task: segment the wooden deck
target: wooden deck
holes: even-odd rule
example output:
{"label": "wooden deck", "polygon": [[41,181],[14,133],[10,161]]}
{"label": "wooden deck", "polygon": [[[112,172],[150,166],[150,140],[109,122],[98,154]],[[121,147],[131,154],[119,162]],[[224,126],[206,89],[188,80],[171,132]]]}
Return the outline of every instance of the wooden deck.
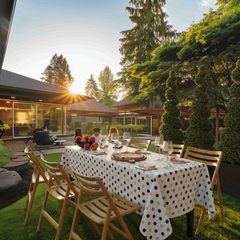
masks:
{"label": "wooden deck", "polygon": [[[3,145],[5,149],[10,149],[14,151],[15,152],[23,152],[26,147],[29,146],[31,147],[33,151],[52,149],[63,148],[66,146],[70,146],[74,145],[73,141],[71,141],[67,140],[66,142],[61,145],[59,145],[53,144],[55,145],[42,146],[38,145],[36,148],[36,143],[33,143],[31,139],[28,143],[23,142],[25,141],[23,140],[6,140],[8,141],[4,141]],[[65,138],[60,138],[63,139]]]}

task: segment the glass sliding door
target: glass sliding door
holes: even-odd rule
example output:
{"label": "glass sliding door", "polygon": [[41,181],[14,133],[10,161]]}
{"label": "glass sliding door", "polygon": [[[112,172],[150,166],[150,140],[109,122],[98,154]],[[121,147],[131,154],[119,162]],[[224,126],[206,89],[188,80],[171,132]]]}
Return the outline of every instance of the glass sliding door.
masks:
{"label": "glass sliding door", "polygon": [[50,132],[50,134],[62,134],[62,108],[63,107],[50,104],[38,104],[38,128],[39,128],[43,127],[48,129]]}
{"label": "glass sliding door", "polygon": [[14,132],[14,136],[12,137],[22,137],[27,136],[31,129],[35,129],[36,121],[36,104],[20,103],[14,103],[14,128],[13,126]]}
{"label": "glass sliding door", "polygon": [[[10,101],[5,101],[1,100],[0,103],[0,120],[1,120],[3,124],[5,124],[9,125],[10,129],[6,130],[3,134],[2,139],[6,139],[10,138],[11,140],[12,136],[12,102]],[[1,136],[1,132],[0,130],[0,134]]]}

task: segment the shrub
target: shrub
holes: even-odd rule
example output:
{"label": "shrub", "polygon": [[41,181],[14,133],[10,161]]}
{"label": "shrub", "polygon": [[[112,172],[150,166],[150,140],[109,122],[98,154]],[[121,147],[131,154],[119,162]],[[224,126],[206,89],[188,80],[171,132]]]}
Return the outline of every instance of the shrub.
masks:
{"label": "shrub", "polygon": [[58,131],[58,125],[56,124],[52,124],[51,126],[51,130],[54,132]]}
{"label": "shrub", "polygon": [[223,151],[223,161],[228,162],[234,165],[240,165],[240,124],[239,120],[240,116],[240,60],[238,60],[236,66],[236,68],[232,71],[231,76],[232,79],[234,83],[231,86],[229,91],[230,95],[232,98],[228,101],[227,106],[227,107],[229,111],[228,115],[224,118],[224,125],[227,127],[222,131],[221,136],[222,143],[219,150]]}
{"label": "shrub", "polygon": [[213,125],[209,118],[211,116],[211,112],[208,106],[209,98],[206,92],[207,88],[207,83],[205,77],[207,73],[205,67],[201,66],[198,73],[195,78],[195,82],[197,86],[194,88],[193,95],[195,99],[192,104],[191,108],[193,112],[189,118],[189,123],[190,125],[186,131],[187,139],[184,143],[186,147],[190,146],[200,148],[200,149],[215,150],[213,146],[215,142],[215,137],[211,132],[213,128]]}
{"label": "shrub", "polygon": [[75,124],[75,128],[81,128],[82,125],[80,121],[76,121]]}
{"label": "shrub", "polygon": [[163,136],[164,140],[168,140],[173,142],[175,144],[180,144],[183,142],[184,136],[181,130],[182,126],[182,122],[179,118],[180,114],[180,111],[177,105],[179,101],[177,95],[176,97],[176,93],[178,89],[177,84],[175,83],[177,79],[177,76],[175,71],[170,71],[166,84],[168,88],[165,94],[167,101],[165,102],[163,107],[165,112],[162,116],[162,123],[164,123],[160,126],[159,131],[160,135]]}
{"label": "shrub", "polygon": [[93,122],[87,122],[87,131],[90,130],[92,130],[93,126],[92,128],[93,125]]}

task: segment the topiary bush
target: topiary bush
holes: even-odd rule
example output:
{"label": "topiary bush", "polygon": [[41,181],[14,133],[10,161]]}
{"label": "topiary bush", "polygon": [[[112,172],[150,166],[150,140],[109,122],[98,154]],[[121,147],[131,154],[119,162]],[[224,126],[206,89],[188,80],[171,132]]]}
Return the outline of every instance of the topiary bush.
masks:
{"label": "topiary bush", "polygon": [[207,72],[204,66],[201,66],[198,73],[195,78],[195,82],[197,86],[195,88],[193,92],[193,96],[195,99],[192,104],[191,108],[193,112],[189,118],[189,123],[190,125],[186,131],[187,139],[184,143],[186,147],[190,146],[208,150],[215,150],[213,146],[215,142],[215,137],[211,132],[213,128],[213,125],[209,118],[211,116],[211,112],[208,106],[209,98],[206,92],[207,88],[207,83],[205,79]]}
{"label": "topiary bush", "polygon": [[180,144],[183,142],[184,136],[183,132],[180,130],[182,127],[182,122],[179,118],[180,114],[180,111],[177,105],[179,101],[177,96],[176,95],[177,90],[178,92],[178,88],[176,83],[177,76],[175,71],[170,71],[166,84],[168,88],[165,94],[167,101],[165,102],[163,107],[165,112],[162,117],[162,121],[163,123],[159,129],[159,132],[161,136],[163,136],[164,140],[172,141],[175,144]]}
{"label": "topiary bush", "polygon": [[229,90],[230,95],[232,98],[228,101],[227,106],[229,112],[224,119],[224,125],[227,127],[222,131],[221,136],[222,143],[219,150],[223,151],[223,160],[224,162],[228,162],[234,165],[240,165],[240,120],[239,122],[240,116],[240,60],[238,60],[236,66],[236,68],[232,71],[231,76],[232,79],[234,83],[231,86]]}
{"label": "topiary bush", "polygon": [[80,121],[76,121],[75,124],[75,128],[81,128],[82,125]]}
{"label": "topiary bush", "polygon": [[87,130],[92,130],[93,126],[92,128],[93,125],[93,122],[87,122]]}

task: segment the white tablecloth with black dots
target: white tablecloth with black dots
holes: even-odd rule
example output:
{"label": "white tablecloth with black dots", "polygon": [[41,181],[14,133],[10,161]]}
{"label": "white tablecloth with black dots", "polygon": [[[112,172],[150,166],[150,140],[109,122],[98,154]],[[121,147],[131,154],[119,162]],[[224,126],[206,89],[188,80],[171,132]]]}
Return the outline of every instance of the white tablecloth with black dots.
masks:
{"label": "white tablecloth with black dots", "polygon": [[[92,151],[83,150],[77,146],[68,146],[64,148],[61,160],[61,164],[67,173],[74,177],[69,166],[72,165],[81,174],[89,176],[97,176],[101,178],[109,192],[114,192],[129,200],[142,206],[142,209],[137,212],[143,215],[139,229],[144,236],[148,239],[153,239],[158,240],[167,238],[172,232],[170,218],[178,217],[193,210],[195,204],[199,204],[205,206],[209,211],[209,219],[216,215],[208,170],[206,165],[201,163],[196,162],[184,159],[188,162],[176,164],[165,160],[163,155],[162,160],[158,162],[159,154],[148,152],[146,161],[138,162],[134,164],[111,160],[112,150],[109,149],[105,155],[94,155]],[[148,163],[156,165],[157,169],[149,171],[144,171],[137,168],[140,163]],[[128,148],[128,151],[134,151],[137,149]],[[124,148],[117,151],[124,151]]]}

